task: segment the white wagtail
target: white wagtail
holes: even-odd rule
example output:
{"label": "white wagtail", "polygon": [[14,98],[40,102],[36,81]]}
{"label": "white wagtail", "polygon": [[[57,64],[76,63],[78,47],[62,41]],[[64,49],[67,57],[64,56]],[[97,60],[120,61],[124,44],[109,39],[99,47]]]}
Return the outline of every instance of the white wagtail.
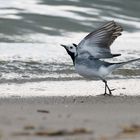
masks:
{"label": "white wagtail", "polygon": [[93,79],[97,78],[102,80],[105,84],[105,90],[104,95],[106,95],[108,89],[110,95],[112,94],[112,90],[109,87],[106,80],[105,81],[106,76],[112,72],[114,70],[124,65],[135,61],[140,60],[140,58],[131,60],[126,62],[115,63],[111,63],[101,60],[103,59],[116,57],[122,55],[120,54],[112,54],[110,48],[111,45],[116,38],[121,35],[121,33],[123,30],[123,28],[119,25],[114,22],[115,21],[112,21],[108,22],[96,30],[88,34],[78,45],[74,44],[73,44],[69,46],[65,45],[60,45],[63,46],[66,50],[67,52],[70,56],[73,61],[73,63],[75,67],[76,72],[80,74],[80,75],[89,79]]}

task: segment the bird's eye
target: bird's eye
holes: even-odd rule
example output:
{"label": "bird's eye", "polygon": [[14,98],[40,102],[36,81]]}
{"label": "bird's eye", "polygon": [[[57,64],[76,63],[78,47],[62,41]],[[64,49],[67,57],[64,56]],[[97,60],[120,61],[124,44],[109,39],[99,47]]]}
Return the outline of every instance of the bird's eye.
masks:
{"label": "bird's eye", "polygon": [[70,50],[71,49],[74,47],[70,46]]}

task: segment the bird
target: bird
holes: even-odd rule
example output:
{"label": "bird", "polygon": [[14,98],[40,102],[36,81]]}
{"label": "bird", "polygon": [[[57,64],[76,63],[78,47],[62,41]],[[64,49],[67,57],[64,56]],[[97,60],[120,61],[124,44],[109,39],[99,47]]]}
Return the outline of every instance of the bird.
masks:
{"label": "bird", "polygon": [[123,29],[119,24],[114,21],[111,21],[107,22],[95,30],[91,32],[81,40],[79,44],[72,43],[71,45],[66,45],[60,44],[61,46],[65,48],[66,51],[71,58],[73,62],[73,64],[77,73],[82,76],[88,79],[99,79],[103,81],[105,85],[104,95],[112,95],[112,91],[116,89],[110,89],[107,82],[106,77],[115,70],[126,64],[134,62],[140,60],[140,58],[135,59],[124,62],[111,63],[106,61],[106,59],[117,57],[121,55],[122,54],[112,54],[111,51],[110,47],[117,37],[119,37],[122,33]]}

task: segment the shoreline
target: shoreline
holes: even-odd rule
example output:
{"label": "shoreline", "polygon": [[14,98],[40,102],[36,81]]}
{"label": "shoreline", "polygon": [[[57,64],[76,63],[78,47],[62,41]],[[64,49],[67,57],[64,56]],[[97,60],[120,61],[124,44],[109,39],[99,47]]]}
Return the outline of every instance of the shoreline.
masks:
{"label": "shoreline", "polygon": [[38,103],[45,104],[53,105],[60,104],[78,104],[82,103],[87,104],[98,104],[114,103],[114,104],[117,103],[122,104],[126,102],[137,103],[137,100],[139,104],[140,102],[140,95],[111,95],[107,95],[100,94],[100,95],[91,96],[93,95],[84,96],[76,96],[78,95],[72,96],[35,96],[23,97],[19,96],[5,97],[0,97],[0,103],[3,104],[7,103],[9,104],[14,103],[12,104],[21,103],[21,104],[28,103],[35,103],[40,104]]}
{"label": "shoreline", "polygon": [[[91,81],[81,80],[79,81],[74,80],[70,81],[46,81],[42,82],[26,83],[22,84],[14,83],[1,84],[0,86],[1,88],[0,97],[38,97],[43,96],[47,97],[54,96],[54,97],[61,96],[93,96],[100,95],[104,93],[104,83],[101,81]],[[111,93],[115,96],[119,96],[121,95],[128,96],[133,95],[131,96],[136,96],[140,95],[140,79],[128,79],[130,80],[124,79],[116,79],[111,80],[108,80],[109,87],[112,89],[116,89]]]}

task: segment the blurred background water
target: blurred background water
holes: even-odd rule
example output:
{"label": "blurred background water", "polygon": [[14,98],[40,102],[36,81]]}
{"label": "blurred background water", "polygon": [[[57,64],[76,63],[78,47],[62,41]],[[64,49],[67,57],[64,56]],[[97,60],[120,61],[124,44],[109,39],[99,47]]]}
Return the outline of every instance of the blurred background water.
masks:
{"label": "blurred background water", "polygon": [[[140,5],[140,0],[27,0],[29,1],[21,0],[0,0],[0,83],[23,83],[30,82],[53,81],[61,81],[80,80],[84,80],[77,74],[76,74],[73,68],[71,59],[60,45],[61,44],[79,43],[79,42],[84,36],[98,27],[107,21],[114,20],[121,25],[124,29],[123,35],[118,38],[112,46],[112,51],[115,53],[122,53],[122,56],[108,61],[116,61],[118,62],[126,60],[140,57],[140,11],[139,13]],[[128,65],[114,72],[109,78],[114,79],[118,78],[119,79],[134,78],[140,79],[140,62],[136,62]]]}

